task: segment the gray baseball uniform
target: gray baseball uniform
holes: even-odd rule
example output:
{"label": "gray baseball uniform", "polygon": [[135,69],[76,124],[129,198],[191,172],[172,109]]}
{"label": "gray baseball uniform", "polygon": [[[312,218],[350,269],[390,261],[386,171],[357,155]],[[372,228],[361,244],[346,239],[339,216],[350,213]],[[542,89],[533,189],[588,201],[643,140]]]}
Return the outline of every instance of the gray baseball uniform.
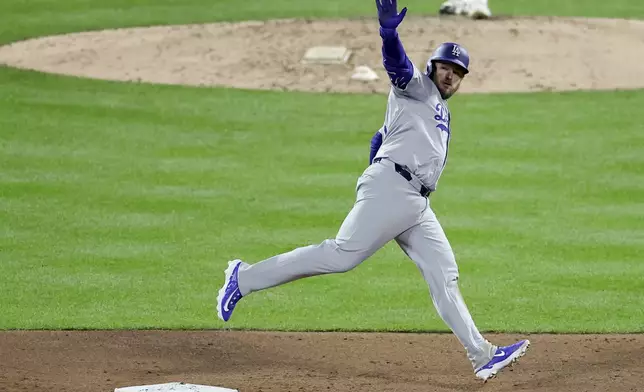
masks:
{"label": "gray baseball uniform", "polygon": [[[442,228],[429,204],[429,200],[419,193],[421,185],[434,191],[446,161],[450,135],[450,116],[447,104],[432,80],[414,66],[412,78],[401,83],[394,82],[388,97],[388,104],[383,128],[384,138],[373,163],[367,167],[357,181],[355,204],[342,224],[335,238],[326,240],[317,245],[302,247],[251,265],[244,263],[239,270],[238,279],[240,292],[244,295],[306,277],[323,274],[345,272],[354,268],[391,240],[395,240],[408,257],[416,263],[428,285],[433,302],[439,314],[463,345],[474,368],[489,361],[496,348],[479,333],[461,296],[457,283],[459,273],[453,252]],[[396,170],[396,166],[408,169],[407,179]]]}

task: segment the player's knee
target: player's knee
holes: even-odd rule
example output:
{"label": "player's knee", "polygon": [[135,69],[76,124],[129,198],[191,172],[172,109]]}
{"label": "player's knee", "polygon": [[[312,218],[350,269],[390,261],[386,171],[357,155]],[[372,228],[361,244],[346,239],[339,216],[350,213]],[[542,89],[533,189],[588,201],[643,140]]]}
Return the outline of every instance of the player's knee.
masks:
{"label": "player's knee", "polygon": [[329,240],[333,242],[334,254],[334,263],[333,270],[338,273],[342,273],[350,271],[359,265],[363,261],[366,259],[367,252],[360,250],[353,250],[347,248],[345,243],[334,241],[336,240]]}
{"label": "player's knee", "polygon": [[356,264],[346,264],[342,265],[339,265],[337,269],[336,267],[336,273],[345,273],[350,271],[356,267],[358,265]]}
{"label": "player's knee", "polygon": [[364,253],[360,252],[343,252],[341,257],[339,258],[340,264],[338,267],[338,272],[342,273],[350,271],[356,267],[365,260]]}
{"label": "player's knee", "polygon": [[459,277],[458,274],[448,274],[445,278],[445,283],[447,288],[453,288],[458,287],[458,281]]}
{"label": "player's knee", "polygon": [[457,270],[452,271],[440,271],[440,273],[437,273],[426,275],[426,279],[430,286],[434,286],[438,290],[442,291],[447,290],[458,287],[458,282],[459,276]]}

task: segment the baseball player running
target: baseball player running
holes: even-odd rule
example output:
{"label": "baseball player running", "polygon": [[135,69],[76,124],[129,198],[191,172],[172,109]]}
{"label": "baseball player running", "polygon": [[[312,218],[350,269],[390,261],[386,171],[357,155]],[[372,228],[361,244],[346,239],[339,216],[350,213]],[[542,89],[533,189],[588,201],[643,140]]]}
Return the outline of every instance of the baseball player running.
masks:
{"label": "baseball player running", "polygon": [[430,206],[428,196],[436,190],[439,178],[446,164],[451,132],[447,100],[456,93],[464,76],[468,73],[469,57],[467,50],[456,43],[443,43],[432,54],[423,72],[408,59],[396,29],[408,11],[405,7],[398,14],[396,0],[376,0],[382,45],[383,64],[391,80],[391,85],[383,127],[372,137],[370,163],[357,181],[355,204],[345,219],[334,239],[328,239],[317,245],[301,247],[251,265],[238,260],[231,261],[225,272],[225,280],[217,299],[217,312],[222,321],[228,321],[239,300],[252,293],[299,279],[317,275],[350,271],[390,241],[395,240],[403,251],[416,264],[429,287],[430,294],[437,312],[463,345],[477,377],[486,380],[524,354],[530,342],[523,340],[509,346],[497,347],[484,338],[476,327],[460,293],[458,285],[459,272],[452,249],[440,224]]}

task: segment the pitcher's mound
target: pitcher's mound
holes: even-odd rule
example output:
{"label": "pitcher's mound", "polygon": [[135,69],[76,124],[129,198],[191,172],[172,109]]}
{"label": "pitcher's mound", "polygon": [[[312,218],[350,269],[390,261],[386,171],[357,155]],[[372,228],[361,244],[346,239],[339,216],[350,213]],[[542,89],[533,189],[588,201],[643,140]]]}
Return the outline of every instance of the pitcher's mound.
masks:
{"label": "pitcher's mound", "polygon": [[[230,86],[239,88],[347,92],[386,92],[389,88],[388,79],[381,62],[381,41],[376,18],[350,20],[288,20],[124,29],[81,33],[40,38],[16,43],[0,48],[0,63],[48,72],[104,79],[172,84]],[[411,60],[422,70],[433,49],[443,41],[456,41],[465,46],[471,54],[471,72],[461,87],[461,92],[486,92],[594,89],[624,89],[644,87],[644,73],[641,68],[644,52],[644,22],[632,20],[538,17],[474,21],[463,18],[409,17],[399,27],[400,36]],[[349,48],[351,56],[346,64],[311,64],[301,61],[308,48],[315,46],[335,46]],[[368,81],[351,80],[357,66],[366,66],[376,71],[379,79]]]}

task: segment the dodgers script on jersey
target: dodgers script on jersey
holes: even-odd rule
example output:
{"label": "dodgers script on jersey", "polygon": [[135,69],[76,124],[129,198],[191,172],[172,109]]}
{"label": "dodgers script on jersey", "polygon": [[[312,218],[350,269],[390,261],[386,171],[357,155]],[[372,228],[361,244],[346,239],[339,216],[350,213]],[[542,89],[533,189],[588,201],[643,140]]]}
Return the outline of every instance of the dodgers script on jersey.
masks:
{"label": "dodgers script on jersey", "polygon": [[413,70],[413,76],[404,89],[393,85],[389,94],[384,125],[381,131],[383,138],[382,144],[375,158],[387,158],[401,165],[407,166],[408,170],[418,177],[430,190],[434,191],[446,163],[450,138],[450,115],[447,104],[442,98],[439,90],[431,79],[414,65]]}

